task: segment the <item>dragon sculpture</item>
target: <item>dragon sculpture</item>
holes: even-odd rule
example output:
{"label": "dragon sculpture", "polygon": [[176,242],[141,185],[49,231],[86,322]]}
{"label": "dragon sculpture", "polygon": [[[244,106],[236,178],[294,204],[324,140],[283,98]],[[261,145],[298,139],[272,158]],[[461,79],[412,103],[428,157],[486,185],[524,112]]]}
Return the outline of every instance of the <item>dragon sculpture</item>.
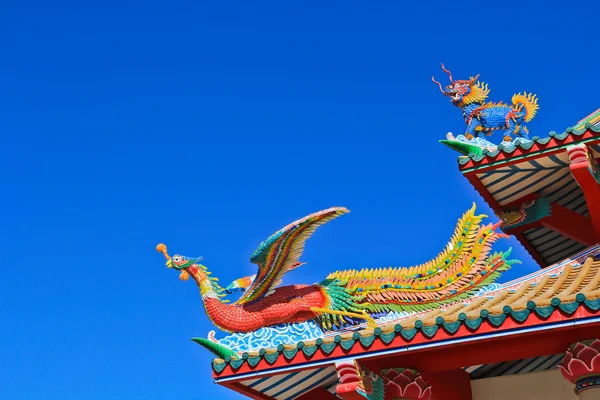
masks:
{"label": "dragon sculpture", "polygon": [[[513,136],[528,140],[528,129],[526,124],[534,118],[539,107],[537,98],[534,94],[520,93],[513,95],[511,105],[502,103],[486,102],[490,91],[487,84],[478,81],[479,74],[466,80],[454,80],[451,72],[442,65],[442,69],[449,75],[450,84],[444,88],[432,75],[432,81],[437,84],[443,95],[449,97],[452,103],[462,110],[467,127],[464,137],[469,141],[476,139],[482,139],[490,135],[496,130],[504,130],[504,142],[511,142]],[[447,138],[451,140],[442,142],[459,151],[465,146],[452,146],[456,140]]]}
{"label": "dragon sculpture", "polygon": [[[270,236],[251,256],[251,261],[258,265],[258,272],[252,281],[248,278],[238,286],[245,291],[234,304],[223,299],[225,290],[199,260],[178,255],[169,256],[165,244],[158,244],[157,251],[162,252],[167,260],[166,265],[180,272],[180,278],[185,281],[191,276],[198,285],[206,313],[213,324],[225,332],[252,332],[261,328],[279,324],[316,320],[325,331],[366,321],[370,328],[375,326],[374,319],[393,311],[420,311],[469,297],[482,287],[491,283],[517,260],[507,260],[510,251],[491,254],[491,244],[506,235],[495,231],[499,224],[481,225],[484,215],[475,215],[475,205],[459,219],[453,236],[447,247],[433,260],[421,265],[405,268],[390,268],[336,271],[319,284],[278,286],[283,276],[292,269],[302,265],[299,261],[306,241],[319,226],[348,212],[347,208],[336,207],[315,213],[292,223]],[[214,344],[201,343],[202,339],[195,340],[217,354]]]}
{"label": "dragon sculpture", "polygon": [[552,203],[546,198],[541,197],[521,204],[519,208],[515,210],[499,211],[497,214],[498,218],[502,220],[501,229],[506,232],[513,229],[527,225],[540,220],[552,214]]}

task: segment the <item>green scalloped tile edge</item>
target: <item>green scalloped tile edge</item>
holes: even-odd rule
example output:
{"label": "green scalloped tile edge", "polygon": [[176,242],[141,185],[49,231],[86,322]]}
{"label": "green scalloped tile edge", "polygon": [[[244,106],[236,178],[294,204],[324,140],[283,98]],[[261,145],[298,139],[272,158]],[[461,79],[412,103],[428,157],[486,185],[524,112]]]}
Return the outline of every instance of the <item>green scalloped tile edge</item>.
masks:
{"label": "green scalloped tile edge", "polygon": [[526,308],[526,309],[516,311],[512,310],[510,312],[511,317],[516,321],[520,323],[521,323],[527,320],[530,314],[530,310]]}
{"label": "green scalloped tile edge", "polygon": [[541,318],[545,319],[549,317],[554,311],[554,307],[552,306],[548,306],[540,307],[536,306],[533,311]]}
{"label": "green scalloped tile edge", "polygon": [[541,138],[536,141],[536,143],[544,145],[548,143],[549,143],[549,141],[553,138],[549,137],[544,137],[546,138]]}
{"label": "green scalloped tile edge", "polygon": [[506,154],[511,154],[517,150],[517,148],[521,148],[521,144],[513,145],[512,144],[510,145],[505,146],[501,143],[502,144],[498,145],[498,150],[500,150],[504,152]]}
{"label": "green scalloped tile edge", "polygon": [[297,347],[293,349],[291,349],[283,350],[283,354],[286,359],[290,360],[294,358],[298,351]]}
{"label": "green scalloped tile edge", "polygon": [[375,336],[373,335],[369,335],[371,336],[361,336],[359,339],[360,342],[364,347],[369,348],[372,344],[374,342]]}
{"label": "green scalloped tile edge", "polygon": [[461,321],[448,322],[444,321],[442,324],[443,329],[448,333],[452,335],[456,333],[460,327],[461,325]]}
{"label": "green scalloped tile edge", "polygon": [[345,351],[349,351],[354,345],[355,341],[354,339],[348,339],[346,340],[342,340],[340,341],[340,345]]}
{"label": "green scalloped tile edge", "polygon": [[417,332],[417,329],[415,328],[411,328],[407,329],[402,329],[400,333],[403,338],[407,340],[412,340],[415,336]]}
{"label": "green scalloped tile edge", "polygon": [[429,338],[432,338],[437,333],[438,329],[438,325],[436,324],[434,325],[426,326],[422,326],[421,330],[424,335]]}
{"label": "green scalloped tile edge", "polygon": [[305,345],[302,349],[303,354],[308,357],[310,357],[314,355],[317,350],[318,346],[316,345],[309,346]]}
{"label": "green scalloped tile edge", "polygon": [[498,314],[496,315],[489,315],[488,314],[487,319],[491,325],[495,327],[499,327],[505,322],[506,318],[506,314]]}
{"label": "green scalloped tile edge", "polygon": [[231,368],[235,369],[239,369],[243,363],[245,361],[242,359],[232,359],[230,362],[230,364]]}
{"label": "green scalloped tile edge", "polygon": [[599,299],[593,300],[584,300],[583,304],[584,303],[586,307],[594,311],[598,311],[600,308],[600,297]]}
{"label": "green scalloped tile edge", "polygon": [[335,349],[336,345],[335,341],[330,343],[324,343],[320,345],[321,350],[326,354],[329,355]]}
{"label": "green scalloped tile edge", "polygon": [[273,365],[276,361],[279,355],[278,351],[273,353],[267,353],[262,356],[269,365]]}
{"label": "green scalloped tile edge", "polygon": [[519,143],[519,147],[525,150],[530,150],[533,146],[536,143],[533,141],[529,142],[523,143]]}
{"label": "green scalloped tile edge", "polygon": [[395,337],[396,335],[394,331],[392,331],[393,332],[379,334],[380,339],[383,343],[387,345],[391,343]]}
{"label": "green scalloped tile edge", "polygon": [[318,339],[315,345],[298,344],[298,349],[284,350],[282,346],[278,346],[278,352],[268,353],[262,348],[258,356],[248,357],[246,353],[241,359],[227,359],[222,363],[212,363],[213,370],[218,373],[222,372],[228,363],[234,369],[238,369],[246,360],[251,367],[255,367],[263,357],[269,365],[273,365],[281,352],[287,360],[293,359],[300,349],[305,356],[310,357],[320,348],[327,355],[331,354],[339,342],[344,350],[349,351],[358,340],[368,350],[377,336],[384,344],[390,344],[398,333],[405,339],[409,341],[413,339],[420,330],[424,336],[431,338],[435,336],[441,326],[450,334],[457,333],[462,323],[471,330],[476,331],[481,326],[483,319],[487,319],[490,324],[497,328],[503,325],[509,314],[516,321],[520,323],[525,322],[533,312],[543,319],[548,318],[558,309],[569,315],[573,315],[581,303],[590,310],[596,312],[600,310],[600,299],[589,300],[582,294],[576,294],[576,301],[562,304],[558,298],[552,299],[551,305],[540,307],[536,305],[534,301],[528,301],[526,309],[513,311],[510,306],[504,306],[503,313],[491,315],[485,309],[480,312],[481,317],[469,319],[462,312],[459,316],[459,321],[447,322],[440,317],[436,318],[436,325],[424,326],[418,320],[414,328],[403,329],[400,325],[395,326],[394,331],[387,333],[382,333],[381,328],[377,328],[371,336],[361,336],[356,331],[352,339],[342,339],[338,335],[330,344]]}
{"label": "green scalloped tile edge", "polygon": [[600,125],[592,126],[586,123],[584,127],[580,129],[567,128],[564,132],[560,133],[553,131],[549,132],[547,137],[541,138],[537,136],[532,137],[531,142],[519,143],[515,145],[504,147],[502,142],[498,146],[498,150],[492,151],[482,151],[482,154],[476,153],[470,153],[465,156],[459,157],[458,161],[460,165],[465,165],[470,161],[479,162],[487,158],[494,158],[501,152],[508,154],[513,153],[518,148],[525,150],[530,150],[533,146],[533,144],[537,144],[546,145],[552,138],[562,141],[571,136],[582,136],[587,131],[591,131],[595,133],[600,133]]}
{"label": "green scalloped tile edge", "polygon": [[464,321],[466,326],[470,329],[473,330],[478,330],[481,325],[483,321],[483,319],[479,317],[477,318],[471,319],[467,319]]}
{"label": "green scalloped tile edge", "polygon": [[253,357],[249,357],[247,360],[248,364],[252,367],[254,367],[260,362],[261,358],[260,356],[255,356]]}
{"label": "green scalloped tile edge", "polygon": [[565,313],[569,315],[573,314],[577,309],[579,305],[579,303],[577,302],[571,302],[573,303],[561,304],[558,307]]}
{"label": "green scalloped tile edge", "polygon": [[212,366],[214,371],[218,373],[221,373],[224,369],[226,367],[227,363],[223,362],[224,363],[215,363],[213,362]]}

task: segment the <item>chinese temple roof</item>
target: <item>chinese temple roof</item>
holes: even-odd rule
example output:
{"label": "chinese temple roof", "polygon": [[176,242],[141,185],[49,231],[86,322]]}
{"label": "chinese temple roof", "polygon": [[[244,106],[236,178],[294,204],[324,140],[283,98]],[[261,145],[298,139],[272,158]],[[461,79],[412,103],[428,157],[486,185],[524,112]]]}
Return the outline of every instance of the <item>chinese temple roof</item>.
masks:
{"label": "chinese temple roof", "polygon": [[[496,151],[482,150],[482,155],[477,155],[472,153],[466,156],[459,157],[459,163],[461,171],[465,173],[482,169],[488,167],[506,164],[511,164],[521,159],[530,158],[534,158],[540,155],[548,153],[553,154],[560,151],[570,144],[590,141],[597,142],[600,134],[600,126],[597,125],[600,121],[593,125],[589,122],[579,128],[568,128],[564,133],[551,132],[544,139],[537,136],[532,137],[531,141],[507,145],[499,144]],[[597,153],[600,149],[596,146],[595,150]]]}
{"label": "chinese temple roof", "polygon": [[[213,363],[214,375],[218,383],[233,378],[241,384],[262,392],[269,392],[273,398],[286,398],[272,389],[282,391],[283,387],[264,384],[268,378],[262,379],[260,373],[264,371],[270,376],[290,369],[306,370],[303,381],[329,389],[327,385],[335,381],[335,372],[331,365],[334,360],[350,356],[363,357],[414,350],[434,345],[446,345],[466,340],[478,340],[500,334],[513,335],[528,329],[547,328],[566,322],[572,325],[590,318],[597,318],[600,312],[600,244],[551,267],[502,285],[467,300],[436,309],[418,313],[381,324],[376,328],[341,332],[325,337],[243,354],[241,359],[216,359]],[[469,372],[475,373],[481,365],[475,365]],[[550,355],[545,361],[550,365]]]}
{"label": "chinese temple roof", "polygon": [[[460,218],[446,247],[432,260],[410,267],[349,269],[332,272],[318,284],[280,286],[283,275],[304,264],[301,259],[306,240],[320,226],[350,211],[343,207],[333,207],[309,215],[283,227],[260,244],[250,258],[258,270],[256,275],[240,278],[223,288],[197,257],[170,256],[164,243],[155,248],[167,258],[166,266],[179,272],[180,279],[192,278],[199,287],[204,308],[212,323],[229,335],[217,340],[215,333],[191,339],[217,356],[211,365],[215,382],[255,399],[297,400],[342,398],[354,400],[366,393],[379,393],[373,399],[389,398],[406,397],[401,386],[403,378],[420,391],[419,400],[429,399],[432,390],[423,377],[435,384],[444,395],[460,386],[452,400],[465,399],[471,380],[555,369],[568,345],[596,336],[600,325],[600,165],[600,108],[563,133],[529,139],[527,125],[539,110],[537,97],[531,93],[515,94],[511,104],[487,102],[489,87],[475,77],[455,81],[451,72],[441,65],[451,84],[444,87],[432,77],[439,90],[464,112],[466,132],[456,137],[450,132],[442,143],[464,155],[459,158],[459,169],[493,210],[500,222],[483,224],[484,215],[476,215],[475,205]],[[520,261],[508,259],[511,251],[492,251],[495,241],[514,236],[544,269],[504,284],[495,283],[502,273]],[[497,146],[485,139],[496,130],[504,130],[504,142]],[[243,293],[234,303],[222,298],[236,290]]]}
{"label": "chinese temple roof", "polygon": [[[461,171],[490,206],[498,214],[517,209],[524,203],[536,198],[543,198],[553,205],[553,213],[567,221],[579,220],[583,225],[591,225],[590,202],[595,203],[594,196],[586,196],[582,185],[572,171],[572,164],[568,151],[575,146],[584,146],[590,157],[590,168],[595,168],[596,160],[600,158],[600,110],[598,110],[561,134],[551,132],[549,137],[544,138],[534,137],[532,141],[506,145],[499,145],[496,151],[483,150],[482,154],[459,157],[459,167]],[[553,264],[597,242],[598,233],[584,237],[585,235],[570,234],[561,228],[542,223],[530,225],[522,229],[503,231],[515,236],[538,263],[543,267]],[[600,179],[596,172],[596,180]]]}

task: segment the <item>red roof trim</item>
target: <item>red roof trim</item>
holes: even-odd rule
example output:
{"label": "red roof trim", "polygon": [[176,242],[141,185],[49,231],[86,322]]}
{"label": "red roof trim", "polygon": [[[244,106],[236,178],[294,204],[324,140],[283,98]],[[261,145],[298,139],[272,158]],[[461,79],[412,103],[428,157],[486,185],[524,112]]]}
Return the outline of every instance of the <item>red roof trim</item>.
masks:
{"label": "red roof trim", "polygon": [[[473,168],[478,168],[477,172],[483,172],[490,169],[494,169],[498,166],[495,165],[488,169],[480,169],[477,167],[482,167],[496,162],[507,161],[501,165],[509,165],[527,160],[541,157],[561,151],[563,146],[573,143],[577,143],[587,139],[598,138],[598,134],[588,129],[583,134],[579,135],[570,134],[563,139],[551,138],[547,144],[534,143],[530,149],[524,149],[517,147],[513,152],[509,153],[501,151],[495,156],[486,156],[480,161],[475,161],[471,158],[467,163],[458,166],[461,171]],[[551,151],[551,153],[533,154],[541,151]],[[524,155],[526,157],[516,160],[513,159]],[[531,157],[526,156],[531,155]]]}
{"label": "red roof trim", "polygon": [[[344,351],[341,346],[337,346],[330,354],[326,354],[321,351],[316,351],[311,357],[307,357],[303,352],[299,351],[291,361],[281,356],[270,366],[263,358],[253,369],[247,363],[243,363],[241,367],[234,371],[229,364],[220,374],[213,373],[214,378],[234,377],[238,374],[245,374],[279,368],[283,368],[306,363],[306,368],[315,368],[310,363],[329,361],[333,363],[337,359],[354,356],[366,355],[388,350],[395,350],[399,352],[410,351],[413,346],[438,343],[443,347],[454,347],[452,343],[444,346],[443,342],[464,338],[471,338],[483,336],[478,341],[486,340],[485,335],[520,330],[533,327],[543,327],[553,323],[569,321],[573,322],[577,320],[598,316],[600,312],[594,312],[584,307],[579,307],[571,317],[567,315],[558,309],[545,320],[532,312],[522,324],[508,317],[503,324],[497,328],[490,324],[488,320],[484,320],[477,331],[471,331],[463,324],[455,334],[450,334],[440,328],[433,338],[427,338],[420,329],[415,337],[409,341],[398,334],[388,346],[380,340],[375,340],[368,350],[357,341],[350,350]],[[426,348],[412,350],[415,354],[430,350]],[[567,328],[574,331],[581,330],[580,326],[576,325]],[[239,380],[252,379],[246,375]],[[529,332],[524,332],[517,335],[527,336]],[[379,357],[376,353],[372,357]]]}

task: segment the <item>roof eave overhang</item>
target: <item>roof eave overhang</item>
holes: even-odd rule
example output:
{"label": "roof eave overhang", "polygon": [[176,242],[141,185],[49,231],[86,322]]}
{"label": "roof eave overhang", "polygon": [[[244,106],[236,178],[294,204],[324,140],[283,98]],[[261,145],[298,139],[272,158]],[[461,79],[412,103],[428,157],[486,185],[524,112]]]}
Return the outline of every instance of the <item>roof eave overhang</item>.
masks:
{"label": "roof eave overhang", "polygon": [[[329,354],[318,348],[312,356],[306,356],[302,351],[298,351],[295,356],[288,359],[281,353],[271,364],[263,358],[253,368],[245,361],[236,369],[229,362],[219,374],[213,370],[213,376],[217,384],[224,384],[269,375],[319,367],[333,364],[337,361],[347,358],[361,359],[364,363],[375,362],[379,368],[406,366],[424,371],[437,371],[462,367],[469,365],[488,364],[513,359],[560,353],[570,344],[578,340],[587,340],[600,330],[600,310],[593,310],[582,303],[572,315],[568,315],[557,306],[554,312],[545,319],[532,311],[525,321],[519,322],[508,315],[500,326],[496,327],[490,318],[484,318],[477,330],[473,331],[467,324],[463,324],[454,334],[450,334],[440,327],[431,339],[423,331],[419,331],[412,340],[408,341],[398,334],[387,344],[377,335],[368,349],[358,340],[348,351],[338,344]],[[490,349],[501,349],[500,353]]]}
{"label": "roof eave overhang", "polygon": [[467,156],[459,158],[459,168],[464,175],[475,172],[480,173],[503,166],[509,165],[558,153],[565,150],[567,146],[577,143],[593,143],[600,142],[600,126],[592,126],[580,131],[571,130],[561,134],[552,134],[550,138],[535,140],[530,146],[524,147],[501,148],[500,150],[493,152],[488,152],[479,156]]}

